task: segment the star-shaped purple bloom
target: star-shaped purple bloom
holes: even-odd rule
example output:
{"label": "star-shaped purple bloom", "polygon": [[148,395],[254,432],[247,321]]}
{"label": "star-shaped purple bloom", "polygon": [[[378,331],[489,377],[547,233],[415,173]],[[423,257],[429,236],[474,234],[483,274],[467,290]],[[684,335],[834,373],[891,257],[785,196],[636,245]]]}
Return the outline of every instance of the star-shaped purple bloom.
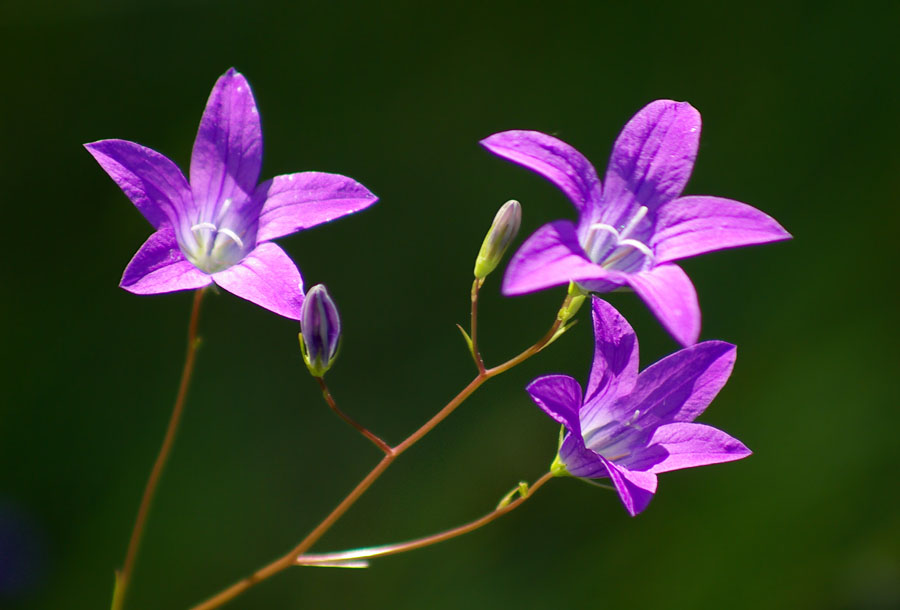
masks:
{"label": "star-shaped purple bloom", "polygon": [[610,478],[628,512],[633,516],[645,509],[657,489],[657,473],[741,459],[751,453],[743,444],[716,428],[691,422],[703,412],[726,382],[734,365],[736,346],[720,341],[706,341],[678,351],[638,373],[638,342],[631,326],[611,305],[594,296],[593,303],[595,353],[585,396],[578,381],[566,375],[550,375],[537,378],[526,388],[536,404],[568,430],[553,467],[559,473],[585,478]]}
{"label": "star-shaped purple bloom", "polygon": [[207,103],[193,147],[189,183],[176,165],[162,154],[133,142],[121,140],[103,140],[84,145],[156,230],[126,267],[120,285],[135,294],[152,294],[201,288],[213,283],[236,295],[286,317],[298,320],[304,295],[301,274],[287,254],[270,240],[361,210],[378,199],[362,185],[349,178],[331,173],[305,172],[278,176],[257,186],[262,162],[262,136],[259,116],[253,94],[244,76],[230,68],[215,84]]}
{"label": "star-shaped purple bloom", "polygon": [[688,103],[658,99],[640,110],[625,126],[614,145],[603,186],[590,162],[571,146],[551,136],[535,131],[507,131],[492,135],[480,143],[492,153],[535,171],[555,184],[572,201],[579,215],[577,224],[563,219],[543,226],[525,242],[509,262],[502,288],[504,295],[524,294],[574,281],[591,292],[607,292],[627,285],[637,292],[671,334],[684,345],[696,343],[700,328],[700,314],[695,289],[686,274],[673,261],[716,250],[787,239],[791,236],[772,218],[748,205],[728,199],[706,196],[680,196],[691,174],[698,147],[701,122],[699,113]]}

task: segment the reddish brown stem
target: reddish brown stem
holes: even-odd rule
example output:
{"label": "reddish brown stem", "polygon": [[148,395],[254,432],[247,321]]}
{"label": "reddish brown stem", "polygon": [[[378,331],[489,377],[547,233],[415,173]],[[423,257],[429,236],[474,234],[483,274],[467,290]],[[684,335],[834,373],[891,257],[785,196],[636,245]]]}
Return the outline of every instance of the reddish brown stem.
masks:
{"label": "reddish brown stem", "polygon": [[195,291],[188,331],[188,337],[185,361],[175,402],[162,445],[145,486],[138,512],[129,542],[123,567],[117,574],[117,583],[111,610],[121,610],[134,568],[148,514],[160,479],[176,436],[192,375],[198,345],[197,332],[200,308],[205,289]]}
{"label": "reddish brown stem", "polygon": [[483,374],[485,370],[484,362],[478,346],[477,331],[477,319],[479,291],[485,280],[476,278],[473,283],[471,293],[471,323],[470,327],[472,346],[473,357],[475,361],[479,373]]}
{"label": "reddish brown stem", "polygon": [[[497,366],[479,373],[469,384],[434,416],[400,444],[392,448],[363,480],[335,507],[330,514],[295,547],[286,554],[245,578],[235,583],[214,596],[195,606],[190,610],[211,610],[226,603],[256,584],[289,567],[327,532],[384,472],[397,457],[417,442],[448,416],[467,398],[487,380],[506,371],[531,357],[545,347],[553,339],[562,323],[561,315],[557,315],[556,319],[547,332],[539,341],[515,357]],[[568,306],[572,297],[568,295],[559,311],[563,312]]]}
{"label": "reddish brown stem", "polygon": [[393,450],[387,443],[364,427],[342,411],[337,405],[330,392],[330,391],[322,377],[315,377],[319,384],[326,402],[333,411],[347,423],[353,427],[374,444],[387,455],[393,454]]}
{"label": "reddish brown stem", "polygon": [[398,554],[429,546],[469,533],[482,527],[513,510],[530,498],[534,492],[556,475],[549,471],[536,481],[525,494],[485,515],[480,518],[461,526],[428,536],[405,542],[340,552],[319,554],[305,554],[297,558],[296,563],[300,565],[313,565],[326,566],[330,564],[338,565],[342,562],[357,560],[362,560]]}

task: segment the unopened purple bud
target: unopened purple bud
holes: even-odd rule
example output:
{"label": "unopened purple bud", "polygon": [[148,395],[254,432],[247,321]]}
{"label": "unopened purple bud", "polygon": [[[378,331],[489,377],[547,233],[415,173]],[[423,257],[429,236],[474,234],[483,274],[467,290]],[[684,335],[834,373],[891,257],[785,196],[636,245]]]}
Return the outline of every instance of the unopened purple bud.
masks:
{"label": "unopened purple bud", "polygon": [[307,293],[301,308],[301,322],[300,344],[304,360],[313,377],[322,377],[331,366],[337,355],[341,329],[340,320],[337,309],[327,290],[323,284],[314,285]]}
{"label": "unopened purple bud", "polygon": [[521,204],[515,200],[509,200],[498,211],[480,249],[475,265],[474,272],[475,278],[480,280],[484,278],[496,268],[508,247],[519,231],[521,220]]}

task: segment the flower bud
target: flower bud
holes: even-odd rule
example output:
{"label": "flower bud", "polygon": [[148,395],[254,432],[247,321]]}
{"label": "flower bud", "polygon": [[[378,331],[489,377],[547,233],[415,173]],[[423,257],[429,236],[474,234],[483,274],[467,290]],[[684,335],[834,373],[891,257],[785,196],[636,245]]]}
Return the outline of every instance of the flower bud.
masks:
{"label": "flower bud", "polygon": [[322,377],[327,370],[332,366],[337,354],[340,337],[340,319],[335,305],[323,284],[314,285],[307,293],[301,308],[301,322],[300,345],[304,360],[311,374],[315,377]]}
{"label": "flower bud", "polygon": [[516,236],[519,230],[521,222],[521,206],[517,200],[508,200],[498,211],[479,251],[474,268],[475,279],[483,279],[495,269],[509,245]]}

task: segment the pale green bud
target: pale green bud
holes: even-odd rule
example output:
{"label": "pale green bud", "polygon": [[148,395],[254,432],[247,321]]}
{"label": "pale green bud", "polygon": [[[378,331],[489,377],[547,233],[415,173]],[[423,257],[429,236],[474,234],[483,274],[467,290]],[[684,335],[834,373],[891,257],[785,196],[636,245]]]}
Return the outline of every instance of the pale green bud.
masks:
{"label": "pale green bud", "polygon": [[476,279],[483,279],[496,268],[509,245],[516,236],[519,230],[521,222],[521,204],[515,200],[508,200],[498,211],[479,251],[474,268],[474,275]]}

